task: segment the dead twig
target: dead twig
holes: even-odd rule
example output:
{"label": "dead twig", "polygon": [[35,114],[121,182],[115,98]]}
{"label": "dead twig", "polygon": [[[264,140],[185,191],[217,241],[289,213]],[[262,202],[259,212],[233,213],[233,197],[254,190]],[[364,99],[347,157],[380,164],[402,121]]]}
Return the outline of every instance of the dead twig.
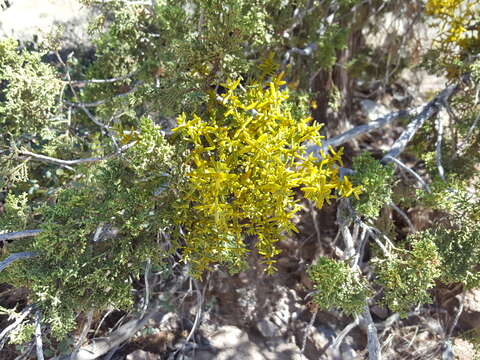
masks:
{"label": "dead twig", "polygon": [[43,347],[42,337],[41,328],[41,312],[37,311],[35,315],[35,340],[36,348],[37,360],[44,360]]}
{"label": "dead twig", "polygon": [[[129,78],[137,73],[137,71],[133,71],[129,73],[128,74],[113,78],[103,79],[96,79],[76,80],[72,80],[71,83],[74,86],[80,86],[88,84],[93,84],[112,83],[124,80]],[[68,80],[66,83],[68,84]]]}
{"label": "dead twig", "polygon": [[447,339],[451,338],[453,332],[457,325],[461,315],[463,312],[466,294],[466,292],[464,292],[461,297],[461,298],[458,310],[456,313],[455,317],[450,328],[447,333]]}
{"label": "dead twig", "polygon": [[306,341],[309,335],[315,321],[318,311],[318,307],[317,307],[312,315],[312,316],[306,329],[305,332],[302,342],[302,346],[300,350],[301,357],[303,360],[304,354],[303,356],[305,349],[306,345]]}
{"label": "dead twig", "polygon": [[148,258],[145,267],[144,279],[145,285],[145,291],[144,302],[142,312],[142,316],[144,316],[149,305],[150,293],[150,286],[149,281],[151,266],[151,260],[152,259]]}
{"label": "dead twig", "polygon": [[[135,145],[137,141],[135,141],[121,147],[115,152],[111,154],[102,157],[82,158],[83,159],[66,160],[55,158],[39,154],[34,153],[26,150],[19,151],[19,154],[31,157],[32,159],[44,162],[67,166],[80,164],[84,163],[97,162],[107,160],[119,155],[120,154]],[[69,168],[72,170],[74,168]]]}
{"label": "dead twig", "polygon": [[436,163],[440,178],[444,181],[446,181],[445,176],[445,172],[442,163],[442,154],[441,149],[443,137],[443,133],[444,131],[442,118],[441,113],[440,113],[436,120],[437,135],[436,144],[436,149],[435,153],[436,157]]}
{"label": "dead twig", "polygon": [[380,343],[378,337],[377,329],[375,325],[371,316],[369,307],[366,303],[362,316],[362,320],[366,323],[367,329],[367,346],[369,354],[369,360],[380,360],[382,359]]}
{"label": "dead twig", "polygon": [[33,230],[27,230],[16,232],[12,232],[8,233],[0,234],[0,241],[14,240],[23,238],[36,236],[42,232],[43,231],[39,229],[35,229]]}
{"label": "dead twig", "polygon": [[38,254],[34,252],[18,252],[20,253],[15,253],[8,256],[7,258],[0,262],[0,272],[17,260],[35,257],[39,255]]}
{"label": "dead twig", "polygon": [[316,211],[314,203],[311,201],[309,201],[310,212],[311,214],[314,227],[317,239],[319,246],[321,246],[322,245],[320,229],[318,225],[318,212]]}
{"label": "dead twig", "polygon": [[354,321],[347,325],[337,336],[333,342],[332,345],[333,348],[336,348],[340,346],[344,339],[355,327],[359,325],[360,321],[360,317],[356,317]]}
{"label": "dead twig", "polygon": [[87,116],[90,120],[103,129],[109,137],[116,148],[118,149],[118,145],[113,133],[111,132],[110,127],[101,122],[97,120],[95,116],[81,103],[80,98],[72,83],[72,80],[68,64],[64,62],[60,55],[58,51],[55,52],[57,58],[62,65],[65,69],[66,75],[67,80],[71,91],[76,100],[76,103],[82,110]]}
{"label": "dead twig", "polygon": [[198,295],[199,294],[197,302],[197,311],[192,328],[189,333],[187,337],[181,347],[175,351],[175,354],[184,350],[186,345],[188,344],[193,337],[195,333],[195,332],[200,324],[205,296],[209,281],[210,278],[208,278],[205,285],[204,286],[203,291],[200,292],[199,289],[198,283],[195,279],[193,282],[194,285],[197,290]]}
{"label": "dead twig", "polygon": [[395,142],[390,151],[381,159],[382,163],[386,163],[393,158],[396,158],[400,155],[416,133],[423,125],[428,120],[438,113],[440,105],[448,101],[449,98],[459,90],[460,86],[458,83],[447,87],[443,90],[431,101],[424,106],[422,110],[407,126],[405,130]]}
{"label": "dead twig", "polygon": [[90,310],[87,315],[87,320],[84,326],[81,334],[78,340],[73,352],[71,354],[70,358],[71,360],[75,360],[78,352],[79,352],[80,348],[85,340],[90,329],[93,317],[93,310]]}
{"label": "dead twig", "polygon": [[431,193],[430,187],[428,185],[415,171],[404,164],[399,160],[396,158],[389,156],[391,155],[385,155],[383,159],[392,161],[393,162],[400,167],[408,172],[418,180],[427,193]]}
{"label": "dead twig", "polygon": [[98,338],[90,340],[89,344],[80,347],[77,354],[73,358],[70,353],[69,355],[58,357],[57,360],[93,360],[108,353],[112,349],[126,341],[134,335],[139,330],[144,327],[150,318],[159,313],[159,301],[152,304],[148,312],[144,316],[137,319],[133,319],[121,326],[107,337]]}
{"label": "dead twig", "polygon": [[474,121],[468,131],[465,137],[460,145],[459,152],[458,156],[459,155],[463,155],[467,146],[468,146],[468,142],[474,131],[480,121],[480,112],[476,117]]}
{"label": "dead twig", "polygon": [[382,127],[398,119],[413,115],[418,111],[418,108],[410,110],[403,110],[396,112],[392,112],[366,124],[355,127],[335,137],[326,140],[322,142],[322,147],[321,149],[317,145],[312,145],[307,148],[307,152],[316,154],[317,156],[320,154],[320,150],[325,152],[329,146],[339,146],[347,142],[360,135],[368,133],[374,130]]}
{"label": "dead twig", "polygon": [[394,209],[405,221],[409,227],[411,233],[415,232],[415,228],[413,224],[409,218],[406,214],[406,213],[393,203],[389,203],[388,205]]}
{"label": "dead twig", "polygon": [[115,95],[109,98],[87,103],[81,102],[80,101],[74,102],[64,101],[65,103],[66,104],[72,107],[76,107],[81,108],[85,111],[84,109],[86,108],[93,107],[97,107],[101,105],[105,104],[113,100],[114,99],[124,97],[136,91],[140,87],[141,83],[142,82],[137,82],[132,88],[125,92],[120,94]]}

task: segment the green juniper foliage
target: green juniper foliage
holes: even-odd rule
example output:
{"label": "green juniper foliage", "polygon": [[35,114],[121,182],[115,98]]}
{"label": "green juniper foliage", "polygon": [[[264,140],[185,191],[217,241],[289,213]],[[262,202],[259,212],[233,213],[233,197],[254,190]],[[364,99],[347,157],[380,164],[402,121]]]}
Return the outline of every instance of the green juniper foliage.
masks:
{"label": "green juniper foliage", "polygon": [[[156,241],[159,232],[173,233],[171,204],[174,194],[168,188],[170,181],[180,185],[182,178],[182,169],[174,147],[169,145],[157,127],[148,119],[142,118],[132,147],[119,157],[84,168],[82,176],[68,187],[59,191],[52,204],[46,204],[38,211],[43,220],[41,225],[42,233],[33,239],[12,244],[10,251],[34,251],[39,255],[32,260],[15,264],[1,273],[2,280],[18,286],[25,286],[30,289],[33,300],[42,305],[44,315],[52,327],[52,335],[63,336],[73,328],[77,311],[93,309],[100,310],[110,307],[126,308],[132,305],[132,281],[139,276],[148,257],[157,263],[168,254],[168,249]],[[22,206],[26,196],[18,197],[8,195],[7,211],[18,209],[15,214],[25,216]],[[2,229],[10,227],[10,217],[1,217]]]}
{"label": "green juniper foliage", "polygon": [[376,219],[379,215],[380,210],[385,204],[390,203],[393,190],[394,170],[392,163],[384,166],[377,160],[372,157],[369,153],[364,153],[354,158],[352,167],[355,172],[351,177],[354,184],[361,187],[362,193],[359,199],[353,202],[354,209],[361,215],[369,219]]}
{"label": "green juniper foliage", "polygon": [[431,298],[427,291],[434,286],[436,279],[441,275],[441,260],[436,246],[432,239],[422,236],[414,236],[409,238],[409,246],[412,248],[408,250],[402,249],[394,249],[387,257],[374,259],[377,276],[377,283],[383,287],[384,291],[384,303],[393,311],[405,314],[412,307],[420,304],[431,303]]}
{"label": "green juniper foliage", "polygon": [[329,310],[336,308],[349,315],[357,315],[362,312],[367,300],[372,294],[366,279],[360,276],[356,271],[351,269],[347,263],[321,256],[308,270],[308,274],[314,285],[314,302],[319,305],[320,309]]}
{"label": "green juniper foliage", "polygon": [[[3,129],[8,129],[8,133],[16,138],[27,135],[32,136],[38,135],[41,130],[48,126],[54,126],[52,119],[57,110],[56,103],[62,87],[62,83],[53,67],[41,61],[41,54],[37,52],[30,52],[26,50],[17,51],[17,42],[9,39],[0,42],[0,82],[4,82],[5,88],[0,91],[0,124]],[[11,138],[7,135],[6,140]]]}

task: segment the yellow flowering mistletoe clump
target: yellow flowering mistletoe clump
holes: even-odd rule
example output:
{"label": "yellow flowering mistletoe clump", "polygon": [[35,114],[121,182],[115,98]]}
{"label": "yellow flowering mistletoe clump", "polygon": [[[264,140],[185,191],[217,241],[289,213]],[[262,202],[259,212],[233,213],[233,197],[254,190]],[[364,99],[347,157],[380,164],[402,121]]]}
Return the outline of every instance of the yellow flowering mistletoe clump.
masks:
{"label": "yellow flowering mistletoe clump", "polygon": [[358,195],[360,188],[354,188],[346,177],[340,177],[341,152],[322,153],[320,159],[307,154],[305,143],[309,142],[321,146],[320,125],[313,123],[311,117],[297,120],[293,118],[286,102],[288,95],[287,90],[280,90],[280,86],[285,84],[280,75],[267,84],[259,82],[243,86],[240,80],[230,81],[223,85],[227,91],[220,97],[220,106],[209,106],[208,119],[202,119],[195,115],[188,122],[185,115],[180,116],[179,125],[174,131],[191,144],[189,180],[183,192],[184,201],[177,208],[177,217],[183,231],[185,240],[183,256],[192,266],[193,273],[199,275],[215,263],[226,263],[232,271],[243,267],[250,240],[255,242],[255,247],[264,260],[268,273],[274,270],[275,257],[279,252],[275,245],[288,231],[297,231],[291,220],[301,207],[295,197],[295,188],[303,191],[305,197],[314,201],[319,208],[338,196]]}
{"label": "yellow flowering mistletoe clump", "polygon": [[471,52],[474,48],[478,48],[478,18],[480,15],[480,10],[477,2],[469,0],[428,0],[425,7],[426,13],[438,21],[436,26],[439,26],[441,33],[437,42],[438,47],[446,52],[463,53]]}

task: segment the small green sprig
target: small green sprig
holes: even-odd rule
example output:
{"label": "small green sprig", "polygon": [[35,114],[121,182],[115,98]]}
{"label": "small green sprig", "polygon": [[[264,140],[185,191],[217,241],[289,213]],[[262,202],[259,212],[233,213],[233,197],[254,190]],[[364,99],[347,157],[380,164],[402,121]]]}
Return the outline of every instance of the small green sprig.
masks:
{"label": "small green sprig", "polygon": [[390,163],[384,166],[377,160],[372,157],[368,152],[357,156],[353,160],[353,166],[354,173],[351,178],[354,185],[361,187],[362,193],[358,199],[353,201],[354,208],[359,214],[364,216],[369,219],[376,219],[379,215],[380,209],[387,203],[391,202],[391,198],[393,190],[394,168]]}
{"label": "small green sprig", "polygon": [[441,274],[441,259],[436,246],[432,239],[428,237],[415,235],[416,236],[409,237],[411,249],[394,249],[389,256],[381,259],[377,258],[373,260],[377,276],[377,283],[383,287],[384,291],[384,302],[391,310],[405,315],[410,308],[419,304],[423,304],[431,302],[431,298],[427,291],[435,285],[435,280],[439,278]]}
{"label": "small green sprig", "polygon": [[366,279],[359,275],[356,271],[351,269],[345,262],[339,261],[321,256],[308,270],[308,274],[314,285],[315,292],[313,298],[315,303],[319,305],[320,309],[329,310],[336,308],[348,315],[356,315],[362,312],[367,300],[372,294]]}

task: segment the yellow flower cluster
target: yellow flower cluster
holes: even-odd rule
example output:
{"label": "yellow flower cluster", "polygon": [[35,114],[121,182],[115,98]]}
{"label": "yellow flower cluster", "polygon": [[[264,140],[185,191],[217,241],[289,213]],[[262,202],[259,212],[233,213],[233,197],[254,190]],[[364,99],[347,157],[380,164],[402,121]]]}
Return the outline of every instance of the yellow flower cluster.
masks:
{"label": "yellow flower cluster", "polygon": [[354,188],[346,177],[340,178],[338,167],[342,165],[341,152],[322,153],[322,158],[318,159],[306,153],[305,143],[310,142],[321,146],[320,127],[309,118],[296,121],[284,103],[288,96],[287,90],[280,91],[281,85],[286,84],[279,75],[266,85],[258,82],[243,87],[240,80],[231,81],[223,85],[227,92],[221,96],[220,106],[210,108],[210,118],[206,121],[195,115],[188,122],[185,115],[179,117],[179,126],[173,130],[191,144],[189,181],[184,192],[185,203],[178,207],[178,217],[185,234],[184,260],[192,264],[193,273],[199,275],[214,263],[227,263],[233,268],[242,267],[249,245],[245,239],[255,240],[255,247],[264,260],[268,271],[274,271],[274,258],[279,252],[275,244],[286,232],[297,230],[290,220],[300,208],[295,196],[295,189],[299,189],[319,207],[338,196],[359,195],[360,189]]}
{"label": "yellow flower cluster", "polygon": [[478,17],[480,14],[480,9],[475,1],[467,0],[428,0],[426,4],[425,10],[427,14],[439,20],[439,24],[441,32],[440,38],[437,42],[441,49],[450,51],[452,46],[454,51],[470,51],[472,46],[478,46],[479,37],[478,36]]}
{"label": "yellow flower cluster", "polygon": [[430,15],[435,15],[439,16],[440,15],[453,16],[455,11],[459,6],[463,0],[429,0],[426,4],[425,9],[426,13]]}

